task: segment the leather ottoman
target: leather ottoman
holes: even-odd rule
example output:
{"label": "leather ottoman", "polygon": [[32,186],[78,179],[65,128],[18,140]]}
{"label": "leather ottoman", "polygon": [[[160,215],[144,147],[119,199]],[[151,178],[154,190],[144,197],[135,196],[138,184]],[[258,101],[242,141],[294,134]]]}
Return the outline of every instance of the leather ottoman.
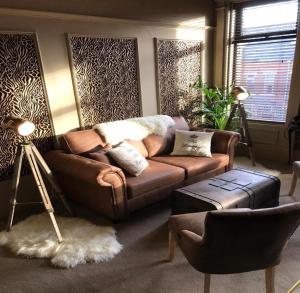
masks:
{"label": "leather ottoman", "polygon": [[171,202],[172,214],[178,214],[216,210],[234,208],[249,208],[254,209],[278,206],[279,202],[280,181],[277,177],[261,173],[240,169],[233,169],[233,170],[209,179],[175,190],[172,195]]}

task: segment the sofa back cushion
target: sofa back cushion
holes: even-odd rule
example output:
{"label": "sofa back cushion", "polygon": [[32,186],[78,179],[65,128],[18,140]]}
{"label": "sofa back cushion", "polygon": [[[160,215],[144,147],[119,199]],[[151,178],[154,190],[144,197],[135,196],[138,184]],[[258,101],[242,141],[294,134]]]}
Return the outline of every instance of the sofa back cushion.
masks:
{"label": "sofa back cushion", "polygon": [[148,156],[151,157],[162,154],[168,154],[172,152],[174,146],[175,134],[175,130],[189,130],[190,128],[185,120],[182,116],[178,117],[173,117],[175,124],[174,126],[169,128],[165,136],[156,135],[152,134],[143,139],[143,142],[148,152]]}
{"label": "sofa back cushion", "polygon": [[[72,131],[68,132],[63,135],[60,139],[61,148],[67,153],[80,154],[87,153],[91,153],[99,151],[106,144],[97,131],[93,129],[88,129],[90,130]],[[143,157],[148,157],[148,152],[143,142],[141,141],[127,140],[127,142],[137,149]]]}
{"label": "sofa back cushion", "polygon": [[[175,124],[173,127],[169,127],[167,133],[163,136],[153,134],[148,136],[141,141],[128,140],[126,141],[133,146],[145,157],[151,157],[155,155],[164,154],[170,153],[173,149],[176,129],[181,130],[189,130],[189,126],[183,117],[173,117]],[[88,129],[90,130],[71,131],[66,133],[60,138],[61,148],[67,153],[79,154],[84,153],[90,153],[98,150],[99,146],[103,147],[106,143],[101,137],[95,129]]]}
{"label": "sofa back cushion", "polygon": [[101,138],[99,134],[94,130],[92,129],[88,129],[90,130],[72,131],[68,132],[62,135],[60,139],[61,148],[67,153],[79,154],[84,153],[96,151],[99,146],[104,147],[105,143]]}
{"label": "sofa back cushion", "polygon": [[129,140],[125,140],[136,149],[137,149],[142,156],[146,158],[148,157],[148,151],[143,142],[144,141],[139,141],[133,140],[127,139]]}

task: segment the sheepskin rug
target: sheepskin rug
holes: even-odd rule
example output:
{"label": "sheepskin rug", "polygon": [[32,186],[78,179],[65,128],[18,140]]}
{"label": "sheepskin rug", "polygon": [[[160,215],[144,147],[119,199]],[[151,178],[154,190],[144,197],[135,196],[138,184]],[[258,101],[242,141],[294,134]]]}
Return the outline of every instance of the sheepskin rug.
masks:
{"label": "sheepskin rug", "polygon": [[54,266],[62,268],[72,268],[79,264],[92,263],[97,263],[110,260],[121,251],[122,245],[117,241],[115,230],[111,227],[95,225],[83,219],[67,217],[56,217],[57,222],[64,240],[62,243],[58,243],[56,235],[48,214],[44,213],[31,216],[13,226],[10,232],[5,231],[0,233],[0,245],[7,246],[14,254],[35,258],[49,258]]}

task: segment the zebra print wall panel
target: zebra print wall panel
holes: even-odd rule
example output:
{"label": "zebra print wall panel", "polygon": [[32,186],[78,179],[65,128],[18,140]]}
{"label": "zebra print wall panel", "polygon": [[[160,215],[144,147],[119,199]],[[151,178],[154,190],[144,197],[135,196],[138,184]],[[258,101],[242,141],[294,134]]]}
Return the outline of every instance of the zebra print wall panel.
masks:
{"label": "zebra print wall panel", "polygon": [[157,91],[159,112],[166,115],[175,116],[179,114],[184,114],[187,112],[185,99],[190,98],[189,85],[194,83],[198,75],[201,74],[202,52],[202,42],[198,41],[182,40],[154,39],[155,44],[156,62]]}
{"label": "zebra print wall panel", "polygon": [[137,40],[129,38],[104,38],[85,36],[68,35],[70,58],[73,74],[74,87],[76,92],[78,109],[81,126],[86,127],[103,122],[124,119],[141,115],[141,104],[139,90],[138,65],[137,58]]}
{"label": "zebra print wall panel", "polygon": [[[0,32],[0,125],[5,117],[11,115],[26,118],[35,123],[36,129],[31,138],[42,153],[52,148],[53,144],[52,138],[54,134],[50,114],[48,107],[47,100],[39,57],[39,53],[35,33],[22,33]],[[17,145],[22,139],[10,131],[0,129],[0,180],[8,179],[12,171],[17,149]],[[28,173],[28,168],[25,169],[23,173]]]}

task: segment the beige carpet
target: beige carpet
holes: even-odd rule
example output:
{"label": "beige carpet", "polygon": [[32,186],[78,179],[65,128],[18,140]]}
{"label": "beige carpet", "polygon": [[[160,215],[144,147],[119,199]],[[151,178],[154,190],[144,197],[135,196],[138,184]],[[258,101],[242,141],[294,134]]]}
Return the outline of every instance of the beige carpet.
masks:
{"label": "beige carpet", "polygon": [[274,176],[279,176],[281,173],[281,171],[276,169],[277,168],[272,169],[271,167],[268,167],[264,164],[260,162],[256,162],[254,167],[248,157],[240,157],[236,159],[234,163],[234,168],[241,168],[255,171],[259,172],[263,172]]}
{"label": "beige carpet", "polygon": [[[115,226],[118,233],[118,239],[124,246],[122,252],[109,262],[101,264],[80,265],[71,270],[59,270],[48,267],[47,260],[15,258],[7,251],[0,249],[0,292],[66,292],[135,293],[202,293],[203,275],[192,268],[178,250],[173,264],[164,261],[168,251],[167,228],[166,224],[169,214],[168,202],[164,202],[150,207],[132,215],[127,221]],[[264,271],[257,271],[248,273],[231,275],[216,275],[212,277],[212,288],[211,293],[257,293],[264,292]],[[285,293],[300,277],[300,229],[298,229],[288,245],[281,264],[277,269],[276,282],[276,293]],[[287,193],[291,178],[289,165],[278,167],[276,163],[260,163],[265,169],[278,170],[282,183],[282,194]],[[78,212],[97,223],[102,223],[101,219],[95,215],[80,208],[75,208]],[[248,160],[237,160],[237,163],[247,168]],[[300,181],[295,192],[300,200]]]}

